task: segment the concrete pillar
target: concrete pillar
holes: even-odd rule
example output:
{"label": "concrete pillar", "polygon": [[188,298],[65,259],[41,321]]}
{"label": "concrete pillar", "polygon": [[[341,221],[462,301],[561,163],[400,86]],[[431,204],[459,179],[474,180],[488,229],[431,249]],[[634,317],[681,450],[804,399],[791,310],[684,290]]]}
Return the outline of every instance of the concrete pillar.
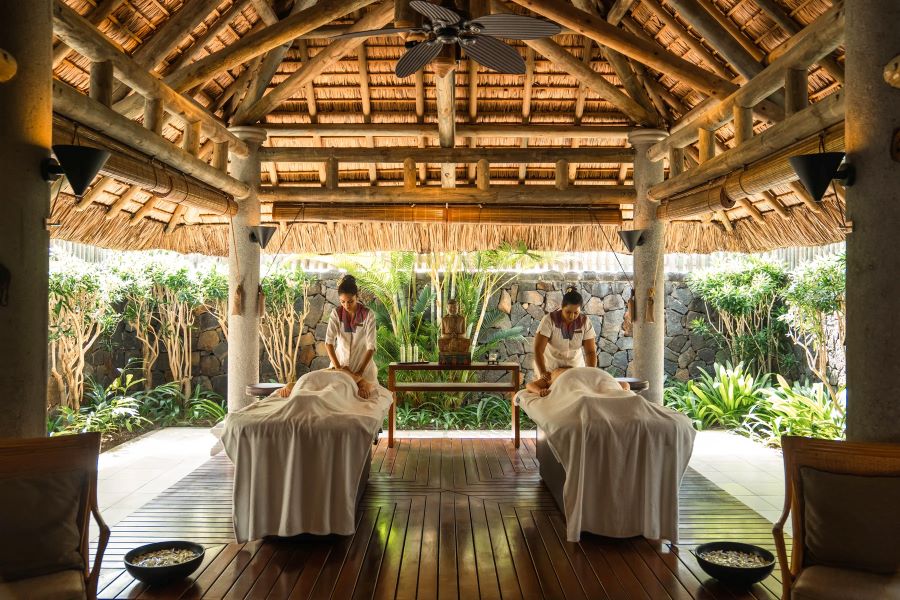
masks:
{"label": "concrete pillar", "polygon": [[[656,212],[657,204],[647,198],[647,191],[653,185],[663,181],[663,161],[651,162],[647,156],[648,148],[666,137],[668,133],[655,129],[635,129],[629,135],[629,141],[635,150],[634,183],[637,197],[634,212],[634,228],[643,230],[643,243],[634,250],[634,287],[636,312],[633,329],[634,345],[633,376],[647,380],[650,388],[642,394],[651,402],[662,404],[664,369],[663,365],[665,325],[665,282],[663,260],[665,239],[665,223],[657,219]],[[650,288],[654,290],[654,301],[652,311],[652,322],[648,321],[648,300]]]}
{"label": "concrete pillar", "polygon": [[[253,127],[235,127],[230,130],[246,143],[250,151],[246,158],[230,156],[229,172],[233,177],[250,185],[252,191],[248,197],[238,200],[238,213],[232,217],[232,227],[229,233],[229,298],[227,370],[228,378],[228,411],[238,410],[248,405],[251,400],[245,393],[246,385],[259,382],[259,363],[260,349],[257,299],[260,274],[260,247],[249,239],[249,228],[260,224],[260,206],[257,192],[260,181],[260,163],[258,157],[258,148],[267,137],[265,130]],[[242,307],[238,315],[234,304],[238,286],[243,286]]]}
{"label": "concrete pillar", "polygon": [[0,84],[0,119],[3,131],[0,141],[0,176],[5,184],[0,208],[0,350],[0,437],[38,437],[46,435],[48,308],[48,270],[49,240],[45,222],[49,208],[50,186],[41,176],[41,161],[49,157],[52,137],[51,49],[52,41],[51,0],[0,0],[0,46],[18,61],[18,71],[12,80]]}
{"label": "concrete pillar", "polygon": [[900,398],[893,388],[900,375],[900,325],[897,318],[900,310],[900,253],[897,249],[897,237],[900,230],[900,161],[891,158],[891,148],[899,145],[891,140],[900,134],[900,90],[889,86],[883,78],[883,69],[900,50],[895,26],[900,22],[900,3],[895,0],[846,0],[846,81],[843,89],[846,99],[846,142],[847,160],[856,170],[856,182],[846,190],[847,213],[854,226],[847,239],[847,308],[846,339],[848,404],[847,437],[852,440],[900,442]]}

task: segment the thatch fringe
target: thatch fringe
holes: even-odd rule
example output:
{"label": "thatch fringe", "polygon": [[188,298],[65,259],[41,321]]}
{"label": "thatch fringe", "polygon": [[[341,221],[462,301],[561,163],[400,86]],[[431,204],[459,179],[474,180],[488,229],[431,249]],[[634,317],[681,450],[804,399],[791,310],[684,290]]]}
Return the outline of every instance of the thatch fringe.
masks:
{"label": "thatch fringe", "polygon": [[[458,250],[463,251],[493,249],[504,243],[524,242],[530,249],[558,251],[605,251],[611,242],[619,253],[624,251],[613,226],[505,226],[466,224],[436,224],[343,222],[339,223],[295,223],[287,229],[287,239],[283,240],[284,229],[278,232],[268,246],[267,252],[328,254],[375,251],[410,250],[421,252]],[[734,231],[728,234],[718,222],[678,221],[668,224],[666,238],[667,252],[708,253],[717,251],[760,252],[791,246],[816,246],[843,240],[843,208],[837,200],[824,201],[822,213],[814,213],[801,204],[791,207],[791,220],[784,220],[773,212],[766,213],[762,224],[748,217],[733,222]],[[166,234],[166,224],[151,218],[134,225],[129,225],[129,215],[121,214],[110,221],[106,219],[106,211],[97,204],[82,212],[75,212],[71,202],[59,202],[50,220],[62,224],[50,230],[52,237],[120,250],[166,249],[178,252],[225,256],[228,250],[229,229],[227,224],[183,225]]]}

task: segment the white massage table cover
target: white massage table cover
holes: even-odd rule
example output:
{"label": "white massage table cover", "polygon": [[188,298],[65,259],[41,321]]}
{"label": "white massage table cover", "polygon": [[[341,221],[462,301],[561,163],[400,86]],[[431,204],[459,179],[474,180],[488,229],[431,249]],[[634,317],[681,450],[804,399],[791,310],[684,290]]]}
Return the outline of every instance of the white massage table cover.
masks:
{"label": "white massage table cover", "polygon": [[373,440],[392,401],[390,393],[379,385],[366,401],[358,396],[356,385],[348,374],[334,371],[313,371],[298,379],[289,398],[269,397],[228,415],[222,436],[225,451],[235,466],[233,513],[235,536],[239,543],[270,535],[291,536],[303,533],[349,535],[354,533],[357,491]]}
{"label": "white massage table cover", "polygon": [[691,456],[695,432],[689,418],[668,408],[651,403],[639,395],[622,389],[612,376],[598,368],[574,368],[562,374],[554,383],[549,394],[544,397],[525,391],[519,393],[518,399],[521,407],[546,433],[550,448],[566,471],[563,495],[568,541],[578,542],[581,530],[611,537],[631,537],[641,535],[649,539],[667,539],[676,544],[678,537],[678,494],[681,481]]}

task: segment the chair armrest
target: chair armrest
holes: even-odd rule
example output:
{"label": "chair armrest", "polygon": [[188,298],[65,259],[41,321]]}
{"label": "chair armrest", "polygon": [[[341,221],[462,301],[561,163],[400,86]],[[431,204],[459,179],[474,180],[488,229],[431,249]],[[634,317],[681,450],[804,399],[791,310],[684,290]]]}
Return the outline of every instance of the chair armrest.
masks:
{"label": "chair armrest", "polygon": [[792,499],[792,491],[789,480],[786,484],[785,497],[783,511],[779,519],[774,525],[772,530],[782,579],[782,600],[790,600],[793,581],[793,575],[787,558],[786,545],[784,537],[784,526],[791,511]]}
{"label": "chair armrest", "polygon": [[99,528],[99,537],[95,556],[94,563],[86,580],[87,597],[92,600],[96,600],[98,591],[97,589],[103,556],[109,540],[111,532],[101,515],[97,506],[96,497],[91,501],[91,512]]}

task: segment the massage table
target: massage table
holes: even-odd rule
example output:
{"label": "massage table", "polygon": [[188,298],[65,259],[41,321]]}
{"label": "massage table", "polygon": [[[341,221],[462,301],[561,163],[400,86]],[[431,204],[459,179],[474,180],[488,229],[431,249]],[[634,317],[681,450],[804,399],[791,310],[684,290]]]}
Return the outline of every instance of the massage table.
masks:
{"label": "massage table", "polygon": [[600,369],[578,368],[561,375],[547,396],[542,398],[523,390],[516,399],[537,426],[536,454],[541,477],[566,519],[568,541],[578,541],[582,531],[613,537],[643,536],[652,539],[665,539],[678,542],[678,489],[691,454],[695,433],[689,419],[669,409],[650,403],[634,392],[622,390],[617,381]]}
{"label": "massage table", "polygon": [[378,385],[366,400],[358,396],[356,384],[350,376],[343,372],[324,370],[309,373],[300,378],[287,398],[272,395],[227,416],[222,433],[222,443],[235,468],[233,496],[233,514],[235,537],[240,542],[271,536],[288,537],[304,533],[320,535],[332,534],[349,535],[355,532],[356,509],[365,491],[369,476],[372,447],[392,401],[391,393]]}

